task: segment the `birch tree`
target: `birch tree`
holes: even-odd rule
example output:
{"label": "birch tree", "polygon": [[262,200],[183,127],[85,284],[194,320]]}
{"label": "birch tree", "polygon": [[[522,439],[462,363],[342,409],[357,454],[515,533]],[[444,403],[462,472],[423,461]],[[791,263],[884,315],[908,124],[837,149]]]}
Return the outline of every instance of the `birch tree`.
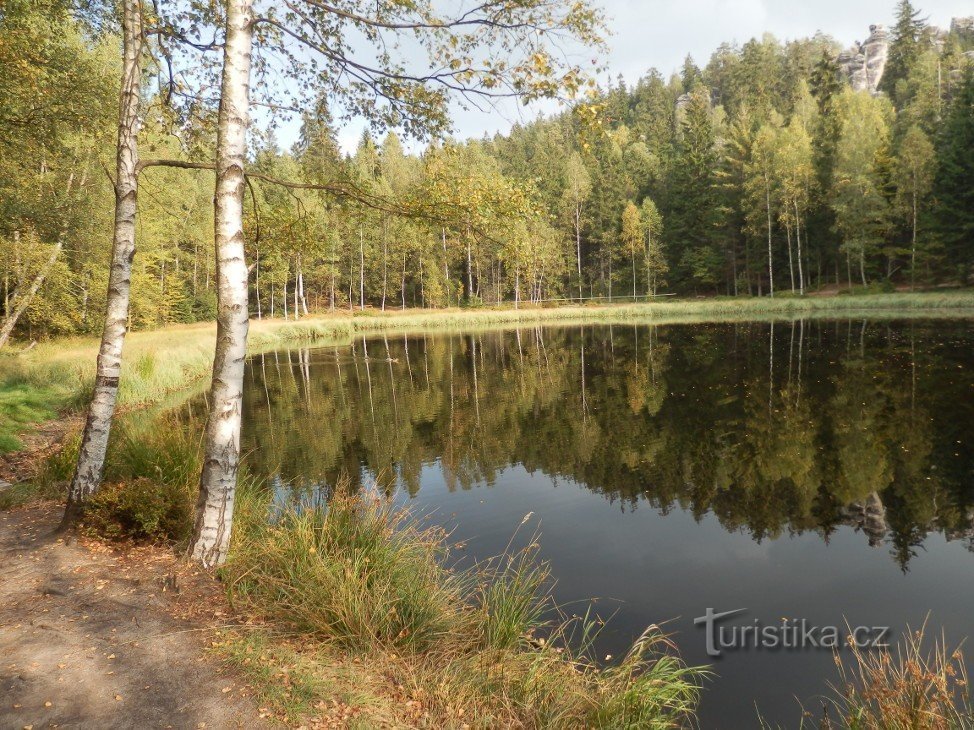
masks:
{"label": "birch tree", "polygon": [[779,147],[776,153],[778,162],[776,166],[781,181],[781,204],[780,219],[785,225],[794,230],[797,246],[797,260],[799,293],[805,295],[805,273],[803,263],[802,232],[807,211],[810,204],[811,192],[815,175],[811,138],[796,115],[788,126],[781,130],[779,137]]}
{"label": "birch tree", "polygon": [[191,549],[191,556],[205,566],[219,565],[225,559],[229,545],[240,453],[239,443],[242,407],[243,380],[248,330],[248,272],[244,254],[243,205],[249,115],[253,9],[252,0],[229,0],[226,6],[226,28],[217,133],[217,177],[214,204],[218,302],[216,346],[204,444],[204,456]]}
{"label": "birch tree", "polygon": [[591,194],[592,188],[591,178],[581,157],[576,151],[569,158],[565,169],[566,183],[564,199],[569,212],[575,245],[576,263],[576,273],[578,280],[578,294],[580,302],[583,296],[581,237],[583,214],[583,207]]}
{"label": "birch tree", "polygon": [[634,301],[637,295],[636,257],[643,246],[644,231],[639,209],[632,201],[628,201],[623,211],[621,221],[621,239],[623,250],[630,255],[632,279],[632,294]]}
{"label": "birch tree", "polygon": [[909,128],[900,142],[895,164],[896,183],[897,188],[895,201],[900,217],[908,223],[910,234],[910,284],[912,290],[915,286],[915,279],[920,205],[929,194],[933,184],[935,153],[932,143],[918,126],[914,125]]}
{"label": "birch tree", "polygon": [[888,101],[846,89],[841,99],[842,126],[837,148],[833,178],[831,206],[836,220],[836,230],[844,237],[842,246],[847,256],[847,268],[851,280],[851,258],[857,259],[862,286],[867,285],[866,260],[885,236],[889,226],[889,203],[884,195],[880,167],[880,157],[888,147],[891,110]]}
{"label": "birch tree", "polygon": [[749,199],[748,224],[752,231],[767,233],[767,265],[770,297],[774,296],[773,220],[778,196],[778,186],[776,177],[775,158],[778,136],[776,127],[766,123],[755,134],[751,150],[751,157],[745,167],[745,188]]}
{"label": "birch tree", "polygon": [[122,0],[123,60],[119,99],[114,187],[115,211],[111,267],[109,277],[107,310],[97,361],[93,395],[87,414],[76,466],[69,488],[64,522],[69,524],[79,517],[84,502],[101,484],[109,435],[117,398],[122,364],[122,350],[127,327],[132,269],[135,247],[139,157],[137,140],[141,94],[143,45],[142,12],[139,0]]}
{"label": "birch tree", "polygon": [[[583,2],[486,0],[451,17],[441,15],[431,3],[388,3],[346,2],[331,5],[325,0],[290,0],[282,6],[268,4],[256,13],[253,0],[231,0],[227,3],[217,144],[216,235],[218,270],[217,343],[195,526],[190,554],[207,567],[224,562],[229,545],[239,457],[243,372],[248,326],[248,273],[245,261],[242,223],[247,123],[249,118],[251,57],[255,28],[260,26],[259,50],[287,58],[291,70],[308,74],[344,101],[349,115],[363,115],[376,126],[396,126],[421,139],[449,128],[448,104],[451,96],[490,102],[505,98],[535,99],[577,95],[585,89],[594,89],[594,79],[551,47],[566,36],[589,46],[601,45],[602,15]],[[390,52],[400,35],[411,33],[426,52],[427,62],[411,73]],[[356,56],[347,39],[354,35],[370,41],[377,51],[373,59]]]}
{"label": "birch tree", "polygon": [[663,218],[652,198],[645,198],[641,205],[641,218],[646,238],[645,247],[645,259],[648,293],[654,297],[660,284],[665,283],[664,278],[669,269],[662,246],[661,238],[663,227]]}

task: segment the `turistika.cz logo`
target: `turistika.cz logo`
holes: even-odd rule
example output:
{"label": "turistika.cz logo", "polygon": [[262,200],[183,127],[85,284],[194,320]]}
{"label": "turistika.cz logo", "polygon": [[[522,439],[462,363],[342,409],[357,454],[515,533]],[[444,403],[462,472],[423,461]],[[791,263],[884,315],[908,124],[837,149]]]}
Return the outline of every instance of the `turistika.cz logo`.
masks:
{"label": "turistika.cz logo", "polygon": [[724,651],[743,650],[797,650],[824,649],[832,651],[851,648],[866,649],[881,649],[889,646],[890,627],[878,626],[818,626],[810,623],[805,618],[782,618],[780,622],[766,624],[757,618],[748,623],[728,623],[727,619],[747,612],[746,608],[717,612],[712,608],[707,608],[705,615],[694,619],[694,624],[704,628],[707,654],[712,657],[720,657]]}

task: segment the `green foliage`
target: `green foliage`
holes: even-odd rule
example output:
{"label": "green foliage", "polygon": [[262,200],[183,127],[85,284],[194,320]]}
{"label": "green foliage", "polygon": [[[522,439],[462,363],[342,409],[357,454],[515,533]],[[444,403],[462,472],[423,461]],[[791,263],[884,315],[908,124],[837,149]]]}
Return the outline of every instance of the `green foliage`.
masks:
{"label": "green foliage", "polygon": [[193,502],[190,494],[180,487],[163,483],[147,478],[138,478],[125,483],[107,483],[88,500],[81,529],[89,533],[112,539],[130,538],[138,540],[163,541],[180,543],[188,539],[192,525]]}
{"label": "green foliage", "polygon": [[949,110],[937,148],[937,170],[934,183],[935,213],[935,227],[946,249],[948,267],[964,281],[969,277],[974,258],[974,248],[971,244],[974,239],[974,66],[969,66]]}
{"label": "green foliage", "polygon": [[898,0],[896,12],[897,19],[893,29],[891,41],[888,52],[888,57],[883,76],[880,83],[880,89],[896,99],[899,104],[903,103],[905,94],[900,84],[909,77],[915,66],[922,49],[921,45],[926,27],[926,22],[921,16],[921,12],[913,7],[910,0]]}
{"label": "green foliage", "polygon": [[197,442],[175,423],[153,423],[147,431],[136,422],[117,424],[113,431],[105,471],[105,484],[86,502],[83,524],[84,530],[112,539],[160,540],[180,544],[188,539],[191,531],[201,459]]}

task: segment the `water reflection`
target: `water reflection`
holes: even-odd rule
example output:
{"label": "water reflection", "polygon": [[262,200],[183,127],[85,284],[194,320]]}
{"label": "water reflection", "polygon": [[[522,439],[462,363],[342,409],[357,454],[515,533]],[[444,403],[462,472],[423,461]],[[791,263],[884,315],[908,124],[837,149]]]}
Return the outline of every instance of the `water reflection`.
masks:
{"label": "water reflection", "polygon": [[797,321],[655,328],[650,326],[532,329],[453,335],[405,335],[356,340],[351,347],[293,350],[257,356],[249,363],[244,438],[249,468],[294,485],[331,484],[343,474],[355,481],[377,480],[390,492],[400,485],[411,497],[419,494],[431,465],[439,470],[448,492],[494,485],[503,470],[514,467],[583,485],[625,511],[652,508],[666,515],[677,507],[699,520],[711,513],[726,531],[743,531],[756,540],[813,532],[826,542],[841,525],[855,527],[870,546],[885,546],[904,571],[932,531],[974,548],[974,454],[966,441],[974,425],[971,366],[972,330],[968,322]]}

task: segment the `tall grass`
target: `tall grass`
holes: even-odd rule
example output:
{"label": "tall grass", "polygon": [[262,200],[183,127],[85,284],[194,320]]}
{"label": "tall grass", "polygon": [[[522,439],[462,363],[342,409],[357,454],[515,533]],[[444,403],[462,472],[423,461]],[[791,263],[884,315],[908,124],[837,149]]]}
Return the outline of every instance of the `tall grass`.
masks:
{"label": "tall grass", "polygon": [[955,650],[948,649],[942,637],[931,645],[925,639],[926,632],[924,627],[917,631],[910,632],[891,650],[870,651],[854,646],[852,660],[848,665],[836,659],[840,679],[834,706],[844,727],[850,730],[968,730],[974,727],[974,706],[964,658],[959,648]]}
{"label": "tall grass", "polygon": [[655,627],[647,631],[620,662],[608,668],[597,665],[592,649],[596,623],[587,619],[557,620],[546,567],[536,559],[535,546],[465,570],[447,568],[447,536],[439,529],[426,527],[410,513],[392,508],[378,497],[337,492],[325,507],[289,511],[272,523],[256,495],[244,496],[230,559],[224,569],[232,599],[239,608],[277,624],[284,635],[311,637],[332,652],[356,651],[375,672],[374,691],[401,693],[403,711],[417,716],[399,720],[432,726],[515,727],[671,728],[692,720],[704,672],[680,662],[664,635]]}

